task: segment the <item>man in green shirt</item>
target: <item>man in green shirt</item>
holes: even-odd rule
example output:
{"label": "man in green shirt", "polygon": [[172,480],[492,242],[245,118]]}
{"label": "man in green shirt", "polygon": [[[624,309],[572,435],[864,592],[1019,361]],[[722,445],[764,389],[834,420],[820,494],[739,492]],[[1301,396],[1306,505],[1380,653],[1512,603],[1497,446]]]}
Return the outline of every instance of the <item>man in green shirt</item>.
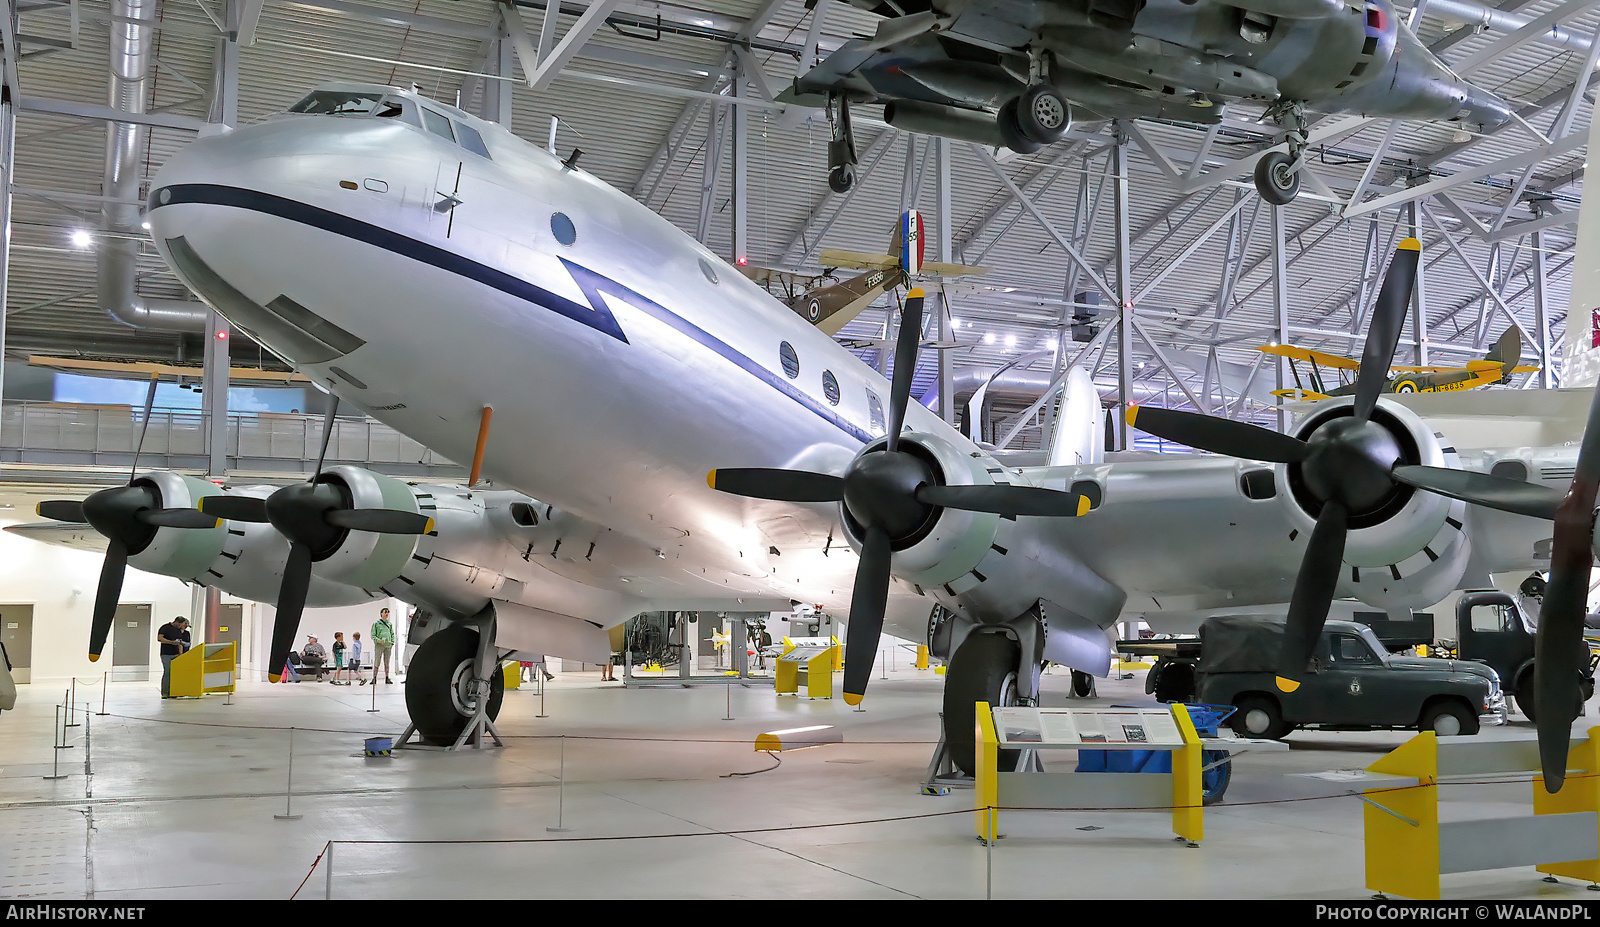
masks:
{"label": "man in green shirt", "polygon": [[371,626],[371,637],[374,646],[373,665],[374,676],[372,684],[377,685],[378,667],[382,664],[385,684],[393,684],[389,677],[391,655],[395,638],[395,630],[390,618],[390,609],[384,607],[380,613],[380,619]]}

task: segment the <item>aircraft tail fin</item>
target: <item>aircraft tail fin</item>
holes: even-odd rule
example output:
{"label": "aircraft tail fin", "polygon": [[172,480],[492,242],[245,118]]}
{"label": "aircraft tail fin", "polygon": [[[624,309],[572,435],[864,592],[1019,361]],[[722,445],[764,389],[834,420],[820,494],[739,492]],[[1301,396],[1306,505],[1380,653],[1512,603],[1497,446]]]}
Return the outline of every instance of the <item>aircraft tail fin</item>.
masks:
{"label": "aircraft tail fin", "polygon": [[900,268],[909,276],[915,276],[923,272],[923,265],[926,254],[926,234],[925,223],[919,211],[914,209],[908,209],[898,217],[892,230],[888,253],[896,257]]}
{"label": "aircraft tail fin", "polygon": [[1102,415],[1099,395],[1087,371],[1074,365],[1068,372],[1062,392],[1047,464],[1054,466],[1069,466],[1098,463],[1104,460],[1104,445],[1101,433]]}
{"label": "aircraft tail fin", "polygon": [[1513,325],[1502,334],[1495,345],[1489,349],[1485,357],[1485,361],[1501,363],[1504,372],[1499,382],[1508,382],[1514,370],[1519,364],[1522,356],[1523,338],[1520,327]]}

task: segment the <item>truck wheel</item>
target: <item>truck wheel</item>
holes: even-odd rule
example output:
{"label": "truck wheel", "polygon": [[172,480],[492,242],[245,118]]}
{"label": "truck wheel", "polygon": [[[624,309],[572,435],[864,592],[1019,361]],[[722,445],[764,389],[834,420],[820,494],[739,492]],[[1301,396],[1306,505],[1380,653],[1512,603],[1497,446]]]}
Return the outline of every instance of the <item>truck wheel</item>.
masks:
{"label": "truck wheel", "polygon": [[1169,703],[1187,703],[1192,700],[1194,693],[1194,671],[1191,665],[1179,663],[1170,663],[1163,671],[1155,683],[1154,696],[1158,702]]}
{"label": "truck wheel", "polygon": [[[1019,652],[1017,643],[1000,633],[978,633],[968,636],[952,657],[947,669],[943,701],[943,714],[946,743],[953,763],[966,775],[975,775],[975,702],[984,701],[994,708],[1017,704],[1016,686]],[[1000,750],[998,768],[1004,772],[1014,771],[1020,755],[1017,750]]]}
{"label": "truck wheel", "polygon": [[1284,721],[1279,704],[1272,698],[1258,695],[1241,698],[1236,703],[1237,710],[1230,720],[1230,725],[1238,736],[1257,738],[1280,739],[1292,730],[1292,726]]}
{"label": "truck wheel", "polygon": [[1479,722],[1477,716],[1461,703],[1453,700],[1433,702],[1425,708],[1419,724],[1419,731],[1432,731],[1440,736],[1473,735],[1479,732]]}
{"label": "truck wheel", "polygon": [[1517,706],[1530,722],[1537,723],[1537,710],[1533,670],[1529,669],[1523,672],[1517,681],[1517,691],[1515,698]]}

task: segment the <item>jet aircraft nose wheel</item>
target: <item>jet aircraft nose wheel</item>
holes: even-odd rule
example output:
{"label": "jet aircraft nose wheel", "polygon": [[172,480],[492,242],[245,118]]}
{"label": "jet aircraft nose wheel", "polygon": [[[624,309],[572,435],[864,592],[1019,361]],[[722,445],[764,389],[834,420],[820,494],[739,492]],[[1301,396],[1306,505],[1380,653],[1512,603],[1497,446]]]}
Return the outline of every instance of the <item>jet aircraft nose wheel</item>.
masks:
{"label": "jet aircraft nose wheel", "polygon": [[1041,145],[1051,144],[1059,140],[1071,126],[1071,111],[1068,103],[1054,87],[1046,83],[1030,85],[1016,101],[1015,116],[1018,131],[1026,138]]}
{"label": "jet aircraft nose wheel", "polygon": [[849,163],[831,168],[828,177],[829,186],[832,191],[839,194],[847,193],[854,185],[856,178],[855,167]]}
{"label": "jet aircraft nose wheel", "polygon": [[1274,151],[1267,154],[1257,164],[1254,176],[1255,185],[1261,197],[1269,203],[1276,206],[1288,205],[1297,197],[1301,182],[1299,172],[1293,169],[1294,159],[1289,153]]}

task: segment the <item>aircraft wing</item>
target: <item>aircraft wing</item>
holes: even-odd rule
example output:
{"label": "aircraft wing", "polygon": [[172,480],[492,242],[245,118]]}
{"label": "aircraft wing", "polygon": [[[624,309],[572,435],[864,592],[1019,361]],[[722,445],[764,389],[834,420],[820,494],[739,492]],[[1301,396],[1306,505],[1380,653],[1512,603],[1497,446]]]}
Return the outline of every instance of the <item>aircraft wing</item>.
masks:
{"label": "aircraft wing", "polygon": [[1337,369],[1359,369],[1360,361],[1355,359],[1299,347],[1292,345],[1267,345],[1257,347],[1261,352],[1294,360],[1307,361],[1322,366]]}
{"label": "aircraft wing", "polygon": [[35,541],[97,553],[105,553],[109,543],[105,537],[88,525],[59,522],[39,522],[7,526],[3,529],[9,533]]}
{"label": "aircraft wing", "polygon": [[990,272],[990,268],[937,262],[923,262],[922,271],[924,275],[943,277],[954,277],[986,274]]}
{"label": "aircraft wing", "polygon": [[819,257],[820,263],[829,267],[842,267],[864,269],[891,270],[899,266],[898,258],[885,254],[876,254],[828,248],[821,251]]}

